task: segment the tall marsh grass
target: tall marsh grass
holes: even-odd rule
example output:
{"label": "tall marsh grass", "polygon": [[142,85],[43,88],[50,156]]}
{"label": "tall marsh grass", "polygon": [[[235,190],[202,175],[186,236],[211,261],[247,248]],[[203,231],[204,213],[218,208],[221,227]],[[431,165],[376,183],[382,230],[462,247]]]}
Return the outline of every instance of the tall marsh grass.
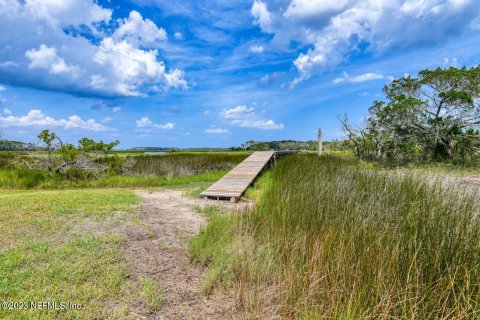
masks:
{"label": "tall marsh grass", "polygon": [[[243,256],[235,266],[228,266],[235,278],[242,297],[250,307],[254,306],[253,314],[277,314],[286,318],[316,319],[320,318],[349,319],[369,318],[380,319],[425,319],[480,318],[480,223],[478,217],[479,199],[468,193],[463,194],[454,186],[447,188],[409,176],[389,175],[357,165],[355,161],[336,156],[292,155],[279,160],[264,182],[255,208],[229,218],[231,227],[203,232],[198,236],[205,245],[192,252],[193,259],[208,251],[210,246],[219,246],[215,239],[224,239],[219,234],[227,232],[229,236],[244,240],[222,242],[236,245],[213,252],[200,260],[215,264],[216,259],[225,260],[225,256],[240,252]],[[214,252],[220,252],[224,256],[216,256]]]}
{"label": "tall marsh grass", "polygon": [[70,170],[61,174],[51,174],[42,170],[28,169],[18,165],[18,156],[12,153],[8,154],[0,154],[0,189],[54,189],[96,187],[116,187],[123,188],[152,187],[195,186],[203,188],[208,184],[220,179],[226,172],[247,157],[250,153],[244,152],[236,152],[224,153],[214,152],[208,153],[176,153],[164,155],[141,155],[129,157],[127,161],[128,172],[123,174],[108,173],[99,179],[91,178],[87,173],[80,170]]}
{"label": "tall marsh grass", "polygon": [[239,152],[221,153],[216,152],[212,153],[185,153],[158,155],[142,155],[134,156],[129,158],[133,164],[130,170],[132,175],[149,176],[166,176],[170,177],[202,174],[211,171],[225,170],[233,168],[237,164],[244,160],[249,154],[245,152]]}
{"label": "tall marsh grass", "polygon": [[0,169],[0,189],[59,189],[82,188],[130,188],[185,187],[206,188],[210,184],[221,178],[228,171],[213,171],[195,175],[171,177],[161,176],[134,176],[114,175],[101,177],[100,179],[76,179],[68,178],[62,175],[49,175],[44,171],[20,169],[16,169],[10,170]]}

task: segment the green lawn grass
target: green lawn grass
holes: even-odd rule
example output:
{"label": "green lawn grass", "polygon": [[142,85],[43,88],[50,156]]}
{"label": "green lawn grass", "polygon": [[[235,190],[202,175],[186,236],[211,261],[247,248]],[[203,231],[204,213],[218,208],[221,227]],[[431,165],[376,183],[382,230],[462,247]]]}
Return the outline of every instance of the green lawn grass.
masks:
{"label": "green lawn grass", "polygon": [[149,279],[134,280],[129,278],[130,270],[119,247],[126,239],[112,231],[111,227],[126,221],[135,221],[130,212],[138,207],[139,200],[133,192],[127,190],[103,189],[30,191],[3,190],[0,197],[0,301],[45,301],[68,302],[82,305],[82,309],[58,311],[48,310],[0,310],[0,319],[117,319],[126,317],[130,300],[140,297],[153,309],[157,309],[162,303],[162,291]]}

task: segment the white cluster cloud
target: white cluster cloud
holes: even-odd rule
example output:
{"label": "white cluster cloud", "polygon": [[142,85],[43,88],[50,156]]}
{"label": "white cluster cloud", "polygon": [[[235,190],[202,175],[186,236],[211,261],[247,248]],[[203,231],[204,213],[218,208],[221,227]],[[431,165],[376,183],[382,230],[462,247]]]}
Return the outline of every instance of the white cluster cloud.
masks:
{"label": "white cluster cloud", "polygon": [[448,66],[454,66],[454,67],[458,66],[458,59],[454,57],[450,58],[446,57],[444,59],[444,64]]}
{"label": "white cluster cloud", "polygon": [[158,62],[156,58],[157,54],[157,50],[145,51],[137,48],[126,41],[116,42],[111,38],[105,38],[101,43],[98,50],[92,59],[100,65],[104,66],[109,72],[108,80],[100,74],[95,74],[91,77],[90,86],[95,89],[101,90],[112,86],[115,91],[122,95],[129,96],[140,96],[143,86],[152,83],[159,83],[166,74],[163,62]]}
{"label": "white cluster cloud", "polygon": [[[0,7],[0,30],[9,30],[0,36],[0,47],[4,48],[0,57],[0,82],[87,95],[110,96],[141,96],[151,92],[156,92],[170,88],[187,88],[187,83],[181,70],[167,70],[163,61],[159,60],[158,47],[167,40],[167,32],[149,19],[144,19],[138,11],[131,11],[128,17],[114,21],[111,17],[111,10],[102,8],[95,0],[27,0],[23,1],[11,0],[2,0]],[[104,28],[109,25],[114,28]]]}
{"label": "white cluster cloud", "polygon": [[42,111],[34,109],[29,111],[25,116],[13,116],[7,108],[4,112],[8,116],[4,117],[0,117],[0,127],[27,127],[31,126],[38,127],[63,127],[64,129],[77,128],[95,131],[105,131],[109,129],[98,123],[93,119],[84,120],[76,115],[69,116],[68,119],[56,119],[45,115]]}
{"label": "white cluster cloud", "polygon": [[101,123],[106,124],[112,121],[114,119],[110,117],[105,117],[102,121],[101,119]]}
{"label": "white cluster cloud", "polygon": [[389,76],[386,76],[382,74],[370,73],[366,73],[356,76],[351,76],[346,72],[344,72],[342,77],[337,78],[333,80],[334,85],[335,84],[352,83],[358,83],[375,80],[384,79],[393,80],[393,77]]}
{"label": "white cluster cloud", "polygon": [[271,19],[271,15],[267,7],[266,3],[265,3],[261,1],[255,0],[252,6],[251,11],[252,16],[255,18],[255,23],[259,25],[264,32],[270,32],[272,31],[272,27],[271,25],[272,21]]}
{"label": "white cluster cloud", "polygon": [[263,53],[264,51],[264,47],[259,45],[254,45],[250,47],[250,52],[255,53]]}
{"label": "white cluster cloud", "polygon": [[173,129],[175,125],[174,123],[169,122],[165,124],[155,124],[148,118],[150,117],[145,116],[140,119],[136,120],[137,127],[143,129],[149,128],[168,129]]}
{"label": "white cluster cloud", "polygon": [[184,77],[184,73],[182,70],[176,69],[171,72],[166,74],[165,75],[165,81],[168,87],[177,88],[188,88],[188,86],[187,81],[182,77]]}
{"label": "white cluster cloud", "polygon": [[400,50],[438,44],[472,27],[480,14],[480,1],[474,0],[326,0],[319,1],[308,0],[254,0],[251,11],[255,23],[266,33],[274,34],[273,42],[279,45],[288,46],[292,41],[303,45],[308,48],[295,59],[294,64],[300,75],[291,83],[295,85],[307,78],[316,70],[321,70],[334,66],[348,58],[349,53],[353,50],[364,50],[376,54],[381,54],[391,49]]}
{"label": "white cluster cloud", "polygon": [[174,34],[174,38],[178,40],[183,40],[183,34],[180,32],[175,32]]}
{"label": "white cluster cloud", "polygon": [[[111,18],[112,13],[110,9],[103,8],[96,3],[96,1],[90,0],[83,1],[73,0],[34,0],[16,1],[4,0],[5,9],[8,10],[8,7],[16,7],[17,10],[24,10],[28,15],[32,15],[38,16],[41,20],[45,20],[52,24],[62,27],[66,27],[74,25],[85,25],[90,26],[95,23],[102,22],[108,22]],[[22,6],[22,2],[25,4]]]}
{"label": "white cluster cloud", "polygon": [[276,123],[273,120],[265,119],[256,113],[253,107],[248,107],[245,105],[240,105],[230,109],[226,109],[221,112],[221,117],[229,123],[233,125],[245,128],[253,128],[266,130],[270,130],[283,129],[285,125]]}
{"label": "white cluster cloud", "polygon": [[46,69],[52,74],[69,73],[76,74],[78,71],[78,67],[69,65],[62,58],[58,57],[56,48],[50,48],[42,43],[38,49],[33,48],[25,52],[25,56],[30,60],[29,68],[33,69],[37,68]]}
{"label": "white cluster cloud", "polygon": [[121,20],[119,28],[113,33],[112,38],[117,42],[126,41],[132,44],[145,45],[153,44],[158,41],[163,41],[167,40],[167,34],[164,28],[158,28],[154,22],[149,19],[143,19],[139,12],[135,11],[131,11],[128,18]]}
{"label": "white cluster cloud", "polygon": [[137,127],[142,128],[147,127],[152,125],[152,121],[147,117],[142,117],[141,119],[137,120],[136,121]]}
{"label": "white cluster cloud", "polygon": [[211,134],[226,134],[230,133],[227,129],[221,128],[209,128],[205,130],[206,133]]}
{"label": "white cluster cloud", "polygon": [[[5,104],[7,100],[1,96],[0,97],[0,104]],[[0,85],[0,92],[4,91],[7,89],[4,86]],[[4,109],[7,110],[9,109]]]}

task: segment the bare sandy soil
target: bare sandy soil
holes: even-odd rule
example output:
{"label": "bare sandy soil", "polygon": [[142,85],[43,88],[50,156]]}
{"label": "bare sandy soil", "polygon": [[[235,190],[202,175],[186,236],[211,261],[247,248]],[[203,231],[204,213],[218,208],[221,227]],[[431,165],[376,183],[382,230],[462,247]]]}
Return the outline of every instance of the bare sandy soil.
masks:
{"label": "bare sandy soil", "polygon": [[[190,198],[183,195],[181,191],[171,190],[163,190],[152,192],[140,191],[136,193],[145,200],[138,214],[139,222],[133,229],[130,224],[122,233],[127,235],[128,239],[123,249],[126,255],[127,261],[133,271],[132,277],[143,277],[148,276],[161,285],[165,292],[165,298],[163,306],[157,312],[151,312],[140,302],[131,306],[131,315],[138,319],[231,319],[240,318],[236,305],[235,291],[225,292],[218,291],[207,298],[202,292],[202,282],[204,278],[204,270],[200,267],[190,263],[187,250],[187,239],[197,234],[200,228],[205,222],[204,217],[197,212],[193,207],[216,203],[211,201]],[[223,203],[223,207],[233,209],[239,205]]]}

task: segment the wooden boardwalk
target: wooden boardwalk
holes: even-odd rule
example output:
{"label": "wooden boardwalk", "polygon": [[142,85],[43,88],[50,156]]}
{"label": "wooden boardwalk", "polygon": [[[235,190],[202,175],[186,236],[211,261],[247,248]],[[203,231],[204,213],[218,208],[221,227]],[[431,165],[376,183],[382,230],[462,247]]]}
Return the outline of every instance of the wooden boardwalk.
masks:
{"label": "wooden boardwalk", "polygon": [[274,151],[257,151],[252,154],[223,177],[203,192],[202,191],[201,196],[218,200],[224,200],[237,201],[243,194],[248,187],[252,184],[255,179],[267,165],[271,159],[275,156],[276,152]]}

